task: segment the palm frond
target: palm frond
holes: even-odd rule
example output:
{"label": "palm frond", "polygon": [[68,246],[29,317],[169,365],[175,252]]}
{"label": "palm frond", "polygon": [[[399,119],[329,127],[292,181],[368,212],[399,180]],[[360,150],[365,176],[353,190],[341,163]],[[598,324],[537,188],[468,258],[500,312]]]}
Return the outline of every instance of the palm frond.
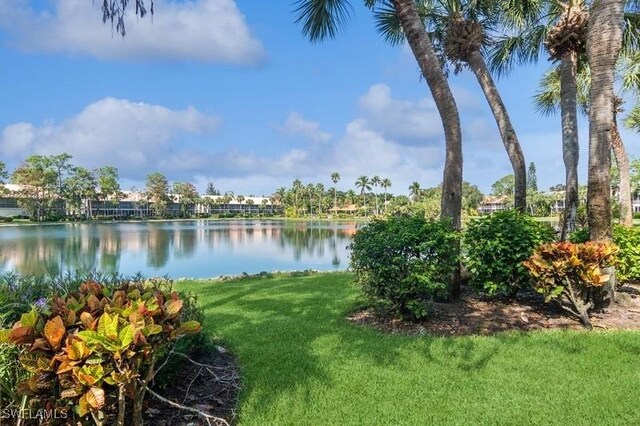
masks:
{"label": "palm frond", "polygon": [[620,68],[620,73],[622,76],[622,86],[624,90],[635,91],[636,93],[640,93],[640,52],[637,52],[631,55],[623,55],[622,60],[622,64]]}
{"label": "palm frond", "polygon": [[549,116],[554,115],[558,112],[560,101],[561,88],[560,81],[560,74],[559,67],[555,67],[555,68],[545,73],[539,82],[540,89],[533,95],[534,107],[536,111],[545,116]]}
{"label": "palm frond", "polygon": [[624,119],[625,126],[640,133],[640,105],[636,105],[629,113],[625,120]]}
{"label": "palm frond", "polygon": [[499,76],[506,74],[516,66],[529,64],[537,61],[544,48],[544,42],[547,32],[547,26],[543,25],[537,25],[526,29],[521,33],[514,35],[506,35],[495,37],[493,45],[488,50],[488,62],[490,69]]}
{"label": "palm frond", "polygon": [[293,10],[297,17],[295,22],[302,25],[302,32],[304,36],[308,37],[311,42],[318,42],[328,38],[335,38],[337,34],[348,22],[353,12],[351,5],[348,0],[298,0],[293,4],[297,7]]}
{"label": "palm frond", "polygon": [[376,23],[376,28],[385,41],[393,45],[401,44],[404,40],[404,33],[401,24],[394,7],[389,1],[384,1],[381,6],[374,11],[374,16]]}
{"label": "palm frond", "polygon": [[623,55],[627,54],[628,55],[640,51],[640,13],[625,13],[624,20],[625,26],[623,35],[622,52]]}

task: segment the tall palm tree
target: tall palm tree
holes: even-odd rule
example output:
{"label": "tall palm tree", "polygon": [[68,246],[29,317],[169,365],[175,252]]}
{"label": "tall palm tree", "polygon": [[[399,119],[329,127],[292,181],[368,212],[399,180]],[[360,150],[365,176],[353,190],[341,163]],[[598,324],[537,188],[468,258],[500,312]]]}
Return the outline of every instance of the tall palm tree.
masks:
{"label": "tall palm tree", "polygon": [[376,215],[380,215],[379,214],[378,195],[376,189],[381,183],[382,182],[379,176],[375,175],[371,178],[371,184],[374,189],[374,191]]}
{"label": "tall palm tree", "polygon": [[610,172],[611,124],[614,119],[613,107],[614,103],[614,78],[616,65],[622,46],[624,23],[624,0],[595,0],[590,8],[591,16],[587,39],[587,51],[592,78],[590,94],[589,127],[589,151],[587,213],[591,240],[611,240],[611,231]]}
{"label": "tall palm tree", "polygon": [[334,211],[337,215],[337,189],[335,185],[337,184],[341,177],[339,173],[334,171],[331,175],[331,179],[334,185],[333,189],[334,197]]}
{"label": "tall palm tree", "polygon": [[[405,37],[420,68],[422,74],[432,94],[443,125],[445,136],[445,161],[443,177],[443,189],[441,203],[441,215],[451,220],[453,226],[457,229],[461,227],[462,153],[460,120],[457,106],[434,46],[419,16],[415,0],[364,0],[366,7],[373,8],[379,4],[393,7]],[[335,37],[339,29],[346,24],[350,14],[350,4],[348,0],[296,0],[297,22],[302,23],[303,27],[302,32],[313,42]],[[457,296],[459,288],[456,282],[450,292],[452,296]]]}
{"label": "tall palm tree", "polygon": [[415,181],[409,186],[410,195],[410,199],[411,198],[413,202],[417,202],[421,200],[422,190],[419,183]]}
{"label": "tall palm tree", "polygon": [[[453,66],[456,73],[466,66],[474,73],[495,118],[501,137],[514,172],[515,180],[514,206],[521,211],[526,210],[526,164],[522,150],[508,113],[485,61],[484,53],[494,40],[492,35],[501,23],[499,18],[504,4],[491,0],[428,0],[421,3],[421,16],[441,57]],[[403,33],[393,7],[388,6],[379,8],[376,14],[379,28],[389,42],[394,44],[403,42]]]}
{"label": "tall palm tree", "polygon": [[366,192],[371,190],[371,182],[367,176],[364,175],[359,177],[355,183],[356,188],[360,188],[360,193],[362,198],[363,206],[366,216]]}
{"label": "tall palm tree", "polygon": [[317,194],[318,198],[318,214],[321,215],[322,213],[322,202],[324,191],[324,185],[321,183],[317,183],[315,187],[315,190]]}
{"label": "tall palm tree", "polygon": [[309,208],[310,216],[314,217],[313,216],[313,197],[315,194],[315,187],[312,183],[308,183],[305,189],[305,190],[309,198]]}
{"label": "tall palm tree", "polygon": [[300,179],[295,179],[292,184],[292,189],[294,197],[295,215],[298,216],[299,212],[299,208],[298,201],[303,188]]}
{"label": "tall palm tree", "polygon": [[567,0],[563,1],[545,0],[538,2],[520,2],[521,13],[511,20],[509,14],[505,15],[507,24],[516,32],[500,38],[492,48],[492,67],[499,72],[507,71],[514,63],[536,62],[544,46],[550,59],[559,62],[561,100],[560,104],[562,129],[563,158],[566,170],[565,215],[562,231],[562,239],[575,229],[578,203],[579,203],[577,166],[579,158],[576,75],[579,56],[585,53],[586,34],[588,21],[588,14],[584,0]]}
{"label": "tall palm tree", "polygon": [[389,178],[384,178],[382,181],[381,185],[384,191],[384,203],[386,207],[387,199],[387,192],[388,188],[390,188],[392,184]]}
{"label": "tall palm tree", "polygon": [[[619,182],[618,199],[620,203],[620,217],[622,226],[633,227],[631,190],[630,181],[630,167],[628,155],[618,128],[617,116],[622,110],[623,99],[615,95],[613,107],[613,121],[611,125],[611,147],[619,173]],[[545,115],[551,114],[555,112],[560,101],[560,72],[557,68],[545,74],[540,83],[541,89],[534,97],[536,108]],[[589,94],[591,83],[590,69],[587,64],[581,62],[577,74],[577,99],[583,113],[588,115],[589,107]],[[624,90],[630,90],[634,88],[627,84],[623,84]],[[620,72],[625,73],[626,68],[621,68]],[[624,73],[622,79],[626,80]]]}

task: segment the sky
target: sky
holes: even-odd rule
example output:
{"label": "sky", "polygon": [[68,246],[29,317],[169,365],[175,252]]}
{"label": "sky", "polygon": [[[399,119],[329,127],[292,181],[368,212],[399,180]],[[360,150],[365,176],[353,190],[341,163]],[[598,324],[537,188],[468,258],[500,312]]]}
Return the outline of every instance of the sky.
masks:
{"label": "sky", "polygon": [[[371,12],[358,0],[352,0],[352,18],[336,39],[311,45],[295,22],[293,1],[219,0],[155,0],[155,16],[137,19],[130,8],[124,39],[115,33],[109,23],[103,25],[100,0],[0,0],[0,159],[12,170],[28,155],[70,153],[75,164],[93,168],[109,165],[118,167],[123,189],[143,188],[146,175],[159,171],[171,181],[190,181],[202,192],[210,181],[223,192],[250,195],[271,195],[279,186],[289,187],[294,179],[332,186],[331,172],[340,173],[339,190],[355,189],[354,181],[362,175],[391,179],[390,193],[405,194],[414,180],[426,188],[440,184],[444,159],[443,128],[426,83],[420,79],[416,62],[407,46],[390,46],[377,34]],[[526,163],[535,162],[540,189],[564,182],[559,116],[544,117],[536,112],[531,101],[541,75],[551,64],[544,59],[538,64],[518,69],[497,82],[523,148]],[[493,182],[512,172],[493,117],[473,75],[467,70],[449,78],[461,115],[463,131],[464,178],[489,194]],[[580,165],[581,184],[586,182],[588,126],[583,118],[580,127],[581,154]],[[624,129],[621,134],[631,156],[640,158],[640,136]]]}

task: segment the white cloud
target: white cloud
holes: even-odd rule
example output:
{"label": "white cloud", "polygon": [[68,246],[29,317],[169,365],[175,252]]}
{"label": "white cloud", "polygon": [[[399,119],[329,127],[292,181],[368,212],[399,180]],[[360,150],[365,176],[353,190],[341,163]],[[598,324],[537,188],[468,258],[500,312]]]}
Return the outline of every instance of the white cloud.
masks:
{"label": "white cloud", "polygon": [[88,55],[103,59],[132,60],[187,60],[245,65],[256,65],[265,59],[265,51],[261,44],[251,33],[242,14],[233,0],[195,0],[191,1],[155,0],[155,14],[138,20],[135,16],[135,2],[131,2],[126,20],[127,37],[123,39],[112,31],[109,24],[102,25],[101,1],[81,0],[53,0],[54,7],[52,11],[37,11],[32,8],[29,0],[0,0],[0,27],[11,35],[13,43],[24,50],[40,52],[59,52],[75,55]]}
{"label": "white cloud", "polygon": [[[221,124],[220,118],[203,114],[192,107],[179,111],[173,110],[160,106],[133,102],[121,99],[106,98],[89,105],[76,116],[58,125],[48,122],[39,127],[29,123],[18,123],[7,126],[2,132],[0,139],[0,154],[14,161],[19,161],[32,154],[51,155],[66,152],[73,155],[75,163],[92,168],[109,164],[118,166],[125,175],[139,176],[146,171],[163,166],[171,170],[178,170],[184,163],[173,160],[167,161],[176,154],[175,146],[180,137],[187,135],[205,135],[213,133]],[[198,155],[192,155],[192,159],[199,159]]]}
{"label": "white cloud", "polygon": [[331,138],[331,134],[322,130],[317,122],[306,120],[303,116],[296,112],[291,112],[285,121],[281,128],[283,133],[290,136],[301,136],[308,139],[313,142],[318,143],[323,143],[328,142]]}
{"label": "white cloud", "polygon": [[434,144],[439,142],[443,137],[442,123],[434,103],[429,97],[416,101],[397,100],[392,97],[390,88],[384,84],[377,84],[370,87],[367,93],[360,98],[359,107],[368,126],[401,143],[412,145]]}

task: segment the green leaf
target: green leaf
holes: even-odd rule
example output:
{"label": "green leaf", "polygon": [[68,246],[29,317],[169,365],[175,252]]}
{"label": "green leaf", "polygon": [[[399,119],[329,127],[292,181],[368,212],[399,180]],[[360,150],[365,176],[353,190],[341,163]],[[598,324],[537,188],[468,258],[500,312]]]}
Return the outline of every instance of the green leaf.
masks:
{"label": "green leaf", "polygon": [[22,326],[31,327],[35,328],[36,325],[39,317],[37,309],[34,306],[30,311],[26,313],[21,315],[21,317],[20,322]]}
{"label": "green leaf", "polygon": [[99,346],[111,352],[115,352],[121,348],[107,337],[103,335],[98,332],[90,330],[85,330],[77,333],[77,336],[81,339],[92,349]]}
{"label": "green leaf", "polygon": [[119,338],[121,347],[123,349],[127,348],[131,343],[133,339],[133,326],[129,324],[122,328],[122,329],[119,334]]}

